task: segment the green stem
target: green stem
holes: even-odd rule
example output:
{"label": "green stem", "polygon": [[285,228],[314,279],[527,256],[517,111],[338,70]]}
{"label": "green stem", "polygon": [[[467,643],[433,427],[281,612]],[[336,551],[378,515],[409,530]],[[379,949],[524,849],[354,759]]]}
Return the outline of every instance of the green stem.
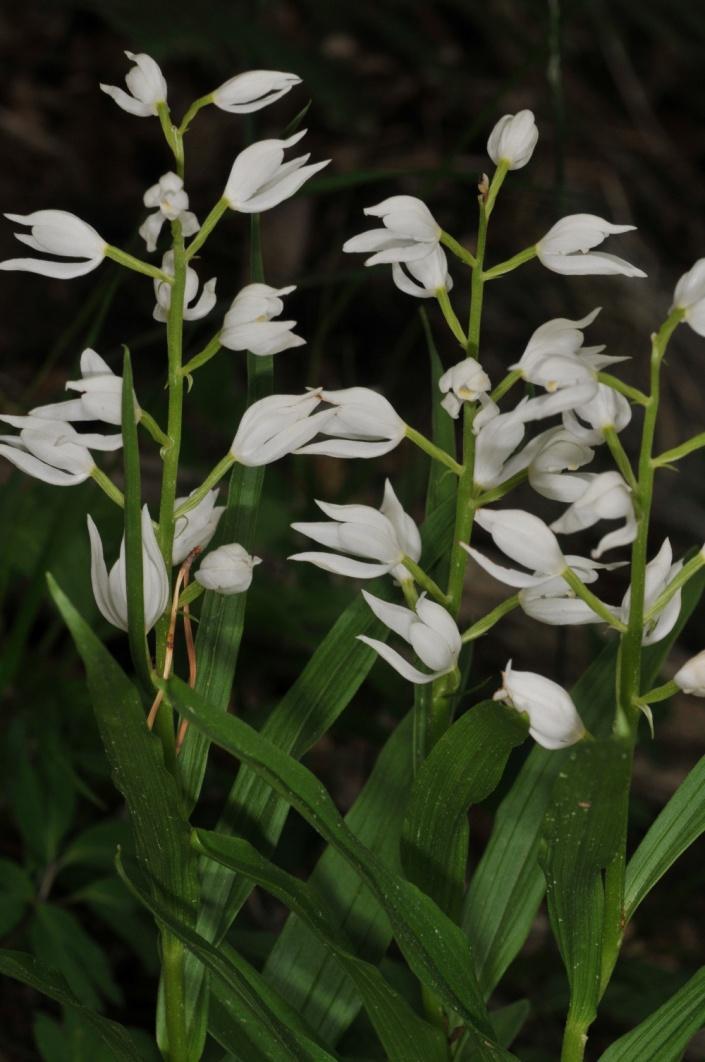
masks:
{"label": "green stem", "polygon": [[111,500],[115,502],[119,507],[124,508],[124,496],[122,492],[102,470],[95,465],[91,473],[91,477]]}
{"label": "green stem", "polygon": [[221,198],[215,205],[205,219],[200,229],[187,248],[185,258],[186,262],[190,261],[203,245],[220,220],[229,208],[229,203],[225,198]]}
{"label": "green stem", "polygon": [[178,133],[182,136],[186,133],[191,123],[198,112],[204,107],[213,102],[213,93],[199,98],[190,105],[178,129]]}
{"label": "green stem", "polygon": [[497,404],[504,396],[516,383],[522,379],[522,375],[520,370],[511,370],[490,394],[490,398]]}
{"label": "green stem", "polygon": [[440,238],[440,242],[450,250],[457,257],[466,264],[472,268],[476,267],[476,258],[452,236],[448,233],[443,231]]}
{"label": "green stem", "polygon": [[583,600],[591,609],[611,627],[623,633],[627,630],[626,626],[610,612],[609,608],[587,587],[571,568],[566,567],[560,575],[579,598]]}
{"label": "green stem", "polygon": [[560,1062],[583,1062],[587,1040],[587,1029],[589,1023],[585,1022],[578,1023],[569,1016],[565,1029],[561,1053]]}
{"label": "green stem", "polygon": [[134,271],[169,284],[174,283],[174,278],[151,264],[143,261],[118,248],[111,245],[106,245],[105,256],[121,265]]}
{"label": "green stem", "polygon": [[599,382],[622,394],[636,404],[646,407],[649,403],[649,397],[642,391],[632,386],[625,383],[618,378],[606,372],[599,372],[597,378]]}
{"label": "green stem", "polygon": [[410,573],[417,584],[432,597],[445,607],[448,603],[448,597],[435,582],[412,558],[405,556],[401,562]]}
{"label": "green stem", "polygon": [[154,418],[150,414],[143,410],[141,410],[139,422],[156,442],[162,447],[169,446],[170,440],[168,436],[159,426]]}
{"label": "green stem", "polygon": [[406,425],[405,432],[406,437],[418,447],[434,459],[444,464],[458,476],[463,475],[463,466],[459,464],[447,453],[422,434],[408,425]]}
{"label": "green stem", "polygon": [[436,293],[436,297],[444,317],[452,333],[464,351],[467,346],[467,337],[453,309],[447,290],[444,288],[439,288]]}
{"label": "green stem", "polygon": [[494,280],[514,270],[523,264],[533,259],[537,254],[536,246],[531,246],[484,272],[483,279],[486,281]]}
{"label": "green stem", "polygon": [[654,467],[661,467],[669,464],[699,449],[705,447],[705,433],[700,433],[685,442],[674,448],[664,452],[655,457],[652,462]]}
{"label": "green stem", "polygon": [[670,681],[660,686],[654,688],[647,693],[640,696],[639,701],[644,704],[651,704],[660,702],[673,696],[680,691],[680,687],[674,681]]}
{"label": "green stem", "polygon": [[183,590],[179,598],[178,607],[181,608],[192,603],[200,597],[205,592],[205,588],[200,583],[193,581]]}
{"label": "green stem", "polygon": [[200,486],[190,494],[186,500],[174,511],[174,519],[178,519],[201,502],[212,488],[222,479],[235,463],[235,457],[229,452],[214,467]]}
{"label": "green stem", "polygon": [[474,500],[474,507],[477,509],[490,504],[500,499],[513,490],[528,478],[528,470],[524,469],[513,476],[498,486],[476,496]]}
{"label": "green stem", "polygon": [[215,356],[221,348],[220,335],[219,331],[200,352],[192,357],[182,368],[181,372],[183,376],[187,376],[205,364]]}
{"label": "green stem", "polygon": [[462,641],[464,644],[473,641],[487,633],[497,622],[520,605],[519,594],[514,594],[501,603],[479,620],[470,626],[462,635]]}
{"label": "green stem", "polygon": [[187,1062],[189,1057],[186,1031],[184,954],[184,947],[180,940],[164,929],[161,936],[164,997],[169,1062]]}
{"label": "green stem", "polygon": [[613,427],[608,427],[603,430],[604,438],[619,470],[622,476],[628,484],[633,493],[638,493],[639,487],[629,458],[625,451],[618,434]]}

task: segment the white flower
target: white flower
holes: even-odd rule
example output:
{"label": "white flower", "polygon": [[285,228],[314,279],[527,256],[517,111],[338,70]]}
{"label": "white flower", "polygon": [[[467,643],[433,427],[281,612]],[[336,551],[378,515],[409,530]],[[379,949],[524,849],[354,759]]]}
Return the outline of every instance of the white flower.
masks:
{"label": "white flower", "polygon": [[421,555],[421,541],[418,529],[412,518],[405,513],[390,483],[386,480],[383,502],[379,510],[363,505],[339,505],[316,501],[317,506],[335,522],[299,522],[291,525],[293,529],[328,547],[365,558],[361,560],[333,553],[306,552],[289,556],[290,560],[307,561],[327,571],[346,576],[363,579],[374,578],[390,573],[399,581],[412,580],[411,576],[401,562],[405,555],[417,562]]}
{"label": "white flower", "polygon": [[54,485],[67,486],[79,484],[91,477],[95,464],[89,449],[108,451],[119,449],[122,445],[122,436],[118,434],[109,436],[89,433],[79,434],[68,422],[31,415],[27,416],[0,415],[1,420],[21,429],[19,436],[6,435],[0,437],[0,453],[19,469],[36,478]]}
{"label": "white flower", "polygon": [[589,214],[576,214],[565,217],[557,222],[536,245],[537,256],[545,267],[555,272],[568,275],[619,274],[631,277],[646,277],[644,272],[626,261],[615,256],[603,253],[588,253],[609,235],[622,233],[634,230],[636,226],[612,224],[599,217]]}
{"label": "white flower", "polygon": [[[80,398],[33,408],[30,415],[51,420],[72,422],[96,420],[119,426],[122,422],[122,377],[115,375],[102,357],[92,349],[88,348],[82,352],[80,361],[81,379],[66,382],[66,389],[81,392]],[[135,419],[139,420],[141,412],[133,391]]]}
{"label": "white flower", "polygon": [[[541,623],[557,626],[568,626],[603,623],[604,619],[592,610],[586,602],[576,597],[573,590],[558,576],[536,585],[520,589],[518,594],[519,604],[525,614]],[[593,581],[585,578],[584,573],[580,573],[584,582]],[[616,565],[600,565],[600,567],[610,568]],[[608,607],[617,615],[619,610]],[[573,558],[567,557],[568,562]]]}
{"label": "white flower", "polygon": [[244,592],[252,584],[253,568],[261,562],[260,558],[249,554],[239,543],[224,544],[207,555],[195,575],[196,581],[206,589],[228,596]]}
{"label": "white flower", "polygon": [[448,271],[447,259],[444,250],[439,246],[435,246],[429,253],[418,259],[401,263],[395,261],[392,265],[392,272],[395,285],[403,292],[419,298],[428,298],[437,297],[439,291],[451,291],[453,286],[453,281]]}
{"label": "white flower", "polygon": [[300,395],[271,395],[257,401],[248,408],[242,417],[230,450],[237,461],[246,466],[259,466],[268,464],[286,455],[296,450],[325,427],[334,414],[332,410],[326,410],[310,415],[321,399],[321,390],[313,390]]}
{"label": "white flower", "polygon": [[156,61],[144,53],[134,54],[127,50],[125,54],[129,60],[135,64],[124,77],[130,94],[116,86],[100,84],[101,90],[110,96],[124,110],[136,116],[144,116],[157,115],[157,105],[167,101],[167,84]]}
{"label": "white flower", "polygon": [[[522,510],[496,510],[483,508],[476,511],[475,520],[478,525],[490,533],[496,546],[511,559],[533,571],[543,573],[544,582],[547,576],[559,575],[568,565],[555,536],[544,522],[534,515]],[[522,576],[522,580],[509,585],[525,586],[534,584],[541,580],[521,573],[515,573]],[[474,552],[466,546],[473,556]],[[502,569],[505,573],[510,570]]]}
{"label": "white flower", "polygon": [[271,139],[258,142],[244,149],[235,159],[223,195],[230,208],[245,213],[256,213],[272,208],[291,196],[313,175],[329,164],[330,160],[305,165],[310,155],[306,154],[286,163],[283,162],[285,149],[294,145],[306,134],[305,129],[285,140]]}
{"label": "white flower", "polygon": [[[172,565],[181,564],[195,547],[205,548],[209,544],[217,528],[220,518],[225,510],[225,506],[215,506],[219,490],[210,490],[197,505],[176,519],[172,553]],[[175,499],[174,507],[175,511],[189,500],[185,496]]]}
{"label": "white flower", "polygon": [[679,280],[676,286],[671,310],[678,308],[685,311],[685,320],[698,335],[705,336],[705,258],[700,258]]}
{"label": "white flower", "polygon": [[322,435],[333,437],[301,447],[296,453],[325,455],[340,458],[371,458],[383,455],[395,448],[404,437],[407,427],[385,397],[365,387],[352,387],[345,389],[319,392],[321,399],[334,407],[330,418],[320,429]]}
{"label": "white flower", "polygon": [[247,114],[260,110],[279,99],[302,81],[295,74],[266,70],[253,70],[234,76],[216,89],[212,94],[213,103],[221,109],[230,113]]}
{"label": "white flower", "polygon": [[[644,613],[648,612],[682,568],[684,562],[678,561],[674,563],[670,541],[666,538],[656,556],[646,565],[645,574]],[[645,625],[642,644],[646,646],[659,642],[669,634],[675,625],[680,614],[682,593],[679,589],[661,611]],[[631,599],[631,587],[622,600],[621,619],[628,624]]]}
{"label": "white flower", "polygon": [[462,642],[457,626],[451,616],[441,605],[430,601],[423,595],[419,598],[414,611],[404,607],[388,603],[362,590],[364,598],[378,619],[409,643],[423,664],[432,669],[430,674],[421,671],[409,663],[396,651],[387,646],[384,642],[362,635],[357,636],[359,640],[370,646],[400,674],[408,680],[416,684],[428,683],[445,674],[452,672],[456,668]]}
{"label": "white flower", "polygon": [[267,356],[305,344],[305,340],[291,331],[297,325],[294,320],[276,321],[271,320],[283,312],[284,304],[281,297],[295,290],[293,285],[278,290],[263,283],[252,283],[243,288],[235,298],[224,318],[220,339],[222,346],[232,350],[246,350],[256,355]]}
{"label": "white flower", "polygon": [[589,477],[585,474],[565,475],[565,471],[574,472],[588,463],[594,458],[594,451],[584,443],[577,439],[566,429],[559,426],[547,431],[536,437],[525,449],[533,448],[527,465],[529,482],[533,489],[543,497],[565,502],[573,502],[583,494],[589,483]]}
{"label": "white flower", "polygon": [[[564,412],[563,417],[564,426],[579,440],[591,446],[603,443],[605,429],[612,428],[619,433],[630,423],[632,415],[630,403],[623,395],[606,385],[599,383],[595,394],[583,402]],[[590,430],[581,423],[581,419],[590,425]]]}
{"label": "white flower", "polygon": [[463,402],[473,402],[490,390],[491,382],[488,376],[478,361],[473,358],[465,358],[442,374],[438,382],[439,389],[445,396],[441,404],[446,411],[453,419],[457,419]]}
{"label": "white flower", "polygon": [[[206,316],[215,306],[217,299],[215,293],[217,278],[212,278],[203,284],[200,296],[195,302],[199,286],[199,277],[191,267],[187,267],[184,294],[184,303],[183,320],[197,320]],[[171,300],[172,285],[164,281],[154,279],[154,290],[156,302],[153,312],[154,319],[162,323],[167,321]],[[170,250],[164,254],[161,267],[162,271],[172,276],[174,275],[174,252]]]}
{"label": "white flower", "polygon": [[[128,630],[125,541],[123,536],[118,560],[108,574],[105,562],[101,537],[90,515],[87,518],[91,550],[91,579],[95,601],[100,612],[112,625],[124,631]],[[151,629],[166,609],[169,599],[169,578],[157,541],[147,505],[142,508],[141,528],[142,534],[143,584],[145,624],[147,632]]]}
{"label": "white flower", "polygon": [[31,226],[31,234],[15,233],[15,238],[39,253],[81,259],[76,263],[32,258],[11,259],[0,262],[0,269],[26,271],[53,278],[68,279],[84,275],[97,268],[104,259],[108,245],[92,227],[71,213],[60,210],[39,210],[28,215],[4,214],[7,219],[16,223]]}
{"label": "white flower", "polygon": [[476,436],[474,469],[473,476],[475,485],[485,490],[498,485],[507,478],[506,467],[508,459],[524,438],[525,426],[521,413],[526,400],[519,404],[516,409],[507,413],[499,413],[499,408],[491,399],[487,398],[480,413],[474,418],[473,431]]}
{"label": "white flower", "polygon": [[587,486],[561,517],[551,524],[552,530],[564,534],[570,534],[591,527],[600,520],[625,519],[624,525],[616,530],[605,535],[591,553],[594,558],[599,558],[606,550],[629,544],[634,541],[637,531],[637,525],[631,490],[617,470],[604,473],[587,476],[588,482]]}
{"label": "white flower", "polygon": [[158,238],[165,221],[180,220],[183,235],[187,237],[195,234],[199,230],[200,226],[196,216],[188,210],[189,198],[183,187],[183,180],[171,171],[163,175],[158,182],[146,191],[143,198],[144,206],[151,208],[157,208],[154,214],[149,215],[138,231],[140,236],[145,240],[148,252],[153,252],[156,248]]}
{"label": "white flower", "polygon": [[495,165],[505,162],[510,170],[522,168],[529,162],[538,140],[538,133],[533,112],[525,108],[514,115],[509,114],[502,117],[493,128],[487,143],[487,151]]}
{"label": "white flower", "polygon": [[345,253],[365,253],[374,252],[365,262],[366,266],[384,263],[409,262],[424,258],[433,248],[438,246],[442,231],[427,206],[418,198],[406,195],[399,195],[388,198],[374,206],[365,208],[364,214],[382,218],[384,228],[369,230],[350,239],[342,246]]}
{"label": "white flower", "polygon": [[701,697],[705,696],[705,649],[687,661],[676,673],[673,680],[680,689],[687,694]]}
{"label": "white flower", "polygon": [[502,673],[503,687],[494,694],[494,699],[506,701],[520,713],[525,713],[529,719],[529,733],[539,745],[550,750],[562,749],[574,744],[584,737],[586,730],[572,699],[565,689],[551,680],[535,673],[514,671],[509,660],[506,670]]}

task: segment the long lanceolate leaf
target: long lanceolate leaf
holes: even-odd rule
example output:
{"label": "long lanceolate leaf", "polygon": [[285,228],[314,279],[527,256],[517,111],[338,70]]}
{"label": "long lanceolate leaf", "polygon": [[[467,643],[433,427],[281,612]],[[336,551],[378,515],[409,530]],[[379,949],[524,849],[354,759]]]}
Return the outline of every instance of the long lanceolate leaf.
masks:
{"label": "long lanceolate leaf", "polygon": [[0,954],[0,974],[18,981],[39,992],[58,1003],[73,1010],[89,1025],[102,1041],[105,1062],[141,1062],[141,1058],[127,1030],[117,1023],[82,1005],[72,992],[60,974],[45,966],[32,956],[18,951],[2,950]]}
{"label": "long lanceolate leaf", "polygon": [[178,679],[171,679],[167,690],[179,711],[207,733],[210,739],[234,754],[252,768],[314,827],[327,842],[337,848],[374,893],[390,919],[395,937],[411,968],[419,978],[446,1006],[480,1034],[488,1046],[477,1057],[498,1058],[507,1057],[494,1042],[486,1010],[481,999],[472,969],[472,957],[464,935],[425,894],[386,866],[352,834],[343,821],[325,789],[312,773],[240,720],[212,710],[199,695]]}
{"label": "long lanceolate leaf", "polygon": [[[545,880],[538,859],[542,823],[556,777],[562,768],[565,753],[548,751],[537,747],[530,754],[498,811],[490,841],[474,875],[466,898],[463,921],[473,946],[479,983],[488,996],[524,943],[545,890]],[[615,646],[608,646],[597,658],[574,687],[572,695],[581,716],[593,732],[610,725],[614,710]],[[664,660],[702,594],[705,578],[696,575],[685,587],[680,619],[669,637],[645,650],[643,658],[643,687],[652,685]]]}
{"label": "long lanceolate leaf", "polygon": [[696,1032],[705,1025],[705,968],[701,968],[678,992],[635,1028],[611,1045],[600,1057],[600,1062],[663,1062],[679,1062],[687,1045]]}
{"label": "long lanceolate leaf", "polygon": [[213,832],[197,831],[195,838],[197,850],[239,872],[274,895],[305,922],[351,978],[362,998],[369,1017],[385,1049],[388,1058],[402,1062],[430,1062],[434,1059],[442,1060],[447,1057],[446,1043],[438,1028],[430,1025],[417,1016],[406,1001],[389,985],[377,967],[356,956],[344,934],[337,926],[323,893],[285,872],[259,854],[249,842],[239,838],[225,837]]}

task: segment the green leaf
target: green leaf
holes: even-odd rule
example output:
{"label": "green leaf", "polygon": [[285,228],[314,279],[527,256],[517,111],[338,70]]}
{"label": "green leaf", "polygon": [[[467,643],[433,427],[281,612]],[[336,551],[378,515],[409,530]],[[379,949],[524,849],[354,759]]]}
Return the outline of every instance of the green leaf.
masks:
{"label": "green leaf", "polygon": [[435,992],[446,1006],[479,1031],[487,1041],[487,1048],[478,1057],[498,1058],[502,1056],[492,1039],[489,1021],[472,972],[472,957],[463,934],[426,895],[388,868],[352,834],[339,814],[326,790],[313,774],[241,720],[212,708],[194,691],[174,677],[167,685],[168,693],[181,713],[206,732],[210,739],[231,752],[252,768],[314,827],[328,843],[335,846],[372,890],[391,921],[396,939],[410,966],[422,982]]}
{"label": "green leaf", "polygon": [[703,757],[689,773],[652,824],[627,865],[625,887],[625,917],[628,922],[644,898],[684,851],[705,832],[705,757]]}
{"label": "green leaf", "polygon": [[158,922],[166,926],[171,934],[182,942],[222,985],[221,1001],[237,1002],[236,1010],[241,1014],[240,1020],[247,1020],[250,1035],[256,1044],[262,1058],[271,1059],[275,1062],[289,1062],[293,1059],[303,1062],[330,1062],[331,1056],[322,1048],[283,1021],[271,1006],[274,995],[252,968],[247,978],[242,973],[244,962],[226,947],[216,948],[176,917],[171,907],[156,897],[136,865],[131,865],[117,856],[117,868],[124,882],[140,901],[151,910]]}
{"label": "green leaf", "polygon": [[635,1028],[612,1044],[600,1057],[600,1062],[633,1062],[637,1059],[641,1062],[679,1062],[688,1044],[695,1033],[705,1025],[705,968],[701,968],[687,983],[666,1002]]}
{"label": "green leaf", "polygon": [[60,861],[62,869],[71,865],[78,865],[94,867],[112,868],[117,847],[125,844],[129,836],[129,827],[124,820],[114,819],[93,824],[75,836],[62,853]]}
{"label": "green leaf", "polygon": [[162,745],[158,738],[148,731],[138,692],[118,665],[52,578],[48,576],[50,591],[72,635],[86,668],[89,689],[98,726],[116,786],[126,800],[134,835],[137,856],[168,905],[188,924],[194,921],[197,890],[193,856],[190,849],[188,824],[180,811],[180,796],[174,779],[164,765]]}
{"label": "green leaf", "polygon": [[122,1026],[81,1005],[60,975],[30,955],[18,951],[1,950],[0,955],[0,974],[14,979],[32,988],[64,1006],[69,1007],[79,1012],[84,1020],[89,1023],[101,1039],[104,1049],[106,1062],[141,1062],[141,1056],[137,1051],[129,1034]]}
{"label": "green leaf", "polygon": [[[526,939],[545,890],[545,880],[538,863],[538,853],[543,817],[549,802],[554,782],[563,764],[564,752],[553,752],[537,747],[529,754],[511,789],[498,808],[491,838],[474,875],[466,897],[463,924],[472,942],[480,984],[487,995],[492,991]],[[611,725],[614,709],[615,645],[607,645],[573,688],[572,695],[581,717],[593,732]],[[705,575],[695,577],[684,587],[681,614],[675,628],[665,640],[646,649],[643,655],[643,688],[651,688],[663,662],[702,594],[705,579]]]}
{"label": "green leaf", "polygon": [[24,868],[9,860],[0,857],[0,937],[7,935],[20,921],[27,907],[34,899],[35,890],[31,879]]}
{"label": "green leaf", "polygon": [[30,926],[30,937],[34,951],[45,964],[61,973],[78,999],[92,1009],[100,1009],[103,996],[113,1003],[121,1002],[121,994],[112,976],[106,954],[87,934],[73,913],[51,904],[39,903]]}
{"label": "green leaf", "polygon": [[128,636],[133,664],[144,688],[149,690],[151,686],[149,656],[146,637],[144,603],[144,582],[141,519],[141,485],[139,448],[133,386],[133,377],[129,349],[124,348],[121,409],[125,484],[125,507],[124,514],[127,611],[128,615]]}
{"label": "green leaf", "polygon": [[345,935],[337,926],[324,895],[309,883],[305,883],[280,869],[260,855],[249,842],[239,838],[225,837],[213,832],[196,831],[195,840],[197,850],[243,874],[275,896],[308,925],[330,953],[334,955],[356,986],[372,1023],[389,1058],[405,1062],[431,1062],[433,1058],[444,1059],[447,1055],[446,1042],[440,1031],[418,1017],[406,1002],[387,982],[377,967],[357,957]]}
{"label": "green leaf", "polygon": [[546,878],[549,918],[567,971],[570,988],[569,1022],[584,1030],[594,1019],[600,994],[603,935],[609,932],[607,921],[611,913],[605,901],[604,871],[623,857],[631,770],[631,749],[627,743],[615,738],[582,742],[568,753],[555,784],[552,801],[545,815],[541,861]]}
{"label": "green leaf", "polygon": [[468,854],[468,834],[467,809],[487,797],[500,782],[510,751],[527,737],[528,724],[518,713],[492,701],[485,701],[469,710],[447,730],[418,770],[407,809],[402,838],[402,860],[407,877],[421,888],[455,920],[459,917],[464,894]]}

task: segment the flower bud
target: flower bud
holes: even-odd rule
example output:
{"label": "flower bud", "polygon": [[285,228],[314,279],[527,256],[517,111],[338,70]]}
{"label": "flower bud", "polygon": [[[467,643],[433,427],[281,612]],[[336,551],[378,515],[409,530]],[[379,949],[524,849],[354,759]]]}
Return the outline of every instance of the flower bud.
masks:
{"label": "flower bud", "polygon": [[705,258],[700,258],[679,280],[675,288],[672,309],[681,309],[685,311],[685,320],[698,335],[705,336]]}
{"label": "flower bud", "polygon": [[646,277],[645,273],[628,262],[613,255],[602,253],[588,253],[610,234],[619,234],[634,230],[635,226],[613,224],[592,214],[576,214],[565,217],[557,222],[536,245],[537,256],[545,267],[555,272],[568,275],[620,274],[630,277]]}
{"label": "flower bud", "polygon": [[675,675],[673,681],[687,694],[705,698],[705,649],[686,662]]}
{"label": "flower bud", "polygon": [[84,275],[97,268],[104,259],[108,245],[93,227],[71,213],[60,210],[39,210],[28,215],[8,214],[3,215],[9,220],[19,224],[31,226],[31,235],[17,232],[14,237],[34,250],[62,257],[82,259],[76,263],[32,258],[11,259],[0,262],[0,269],[32,272],[44,276],[61,279],[70,279]]}
{"label": "flower bud", "polygon": [[530,160],[538,140],[538,133],[533,112],[525,108],[514,115],[505,115],[495,125],[488,140],[487,147],[488,153],[495,165],[505,162],[510,170],[519,169],[526,165]]}
{"label": "flower bud", "polygon": [[257,111],[276,101],[301,82],[300,78],[294,74],[267,70],[253,70],[234,76],[216,89],[212,94],[213,103],[220,109],[230,113],[247,114]]}
{"label": "flower bud", "polygon": [[207,590],[212,590],[227,596],[245,592],[251,585],[254,567],[261,562],[261,558],[249,555],[241,544],[234,543],[221,546],[206,556],[195,575],[195,580]]}
{"label": "flower bud", "polygon": [[576,743],[585,735],[586,731],[572,699],[565,689],[555,682],[536,673],[513,671],[509,660],[506,670],[502,673],[503,687],[494,694],[494,699],[506,701],[520,713],[525,713],[529,719],[529,733],[539,745],[550,750],[562,749]]}

